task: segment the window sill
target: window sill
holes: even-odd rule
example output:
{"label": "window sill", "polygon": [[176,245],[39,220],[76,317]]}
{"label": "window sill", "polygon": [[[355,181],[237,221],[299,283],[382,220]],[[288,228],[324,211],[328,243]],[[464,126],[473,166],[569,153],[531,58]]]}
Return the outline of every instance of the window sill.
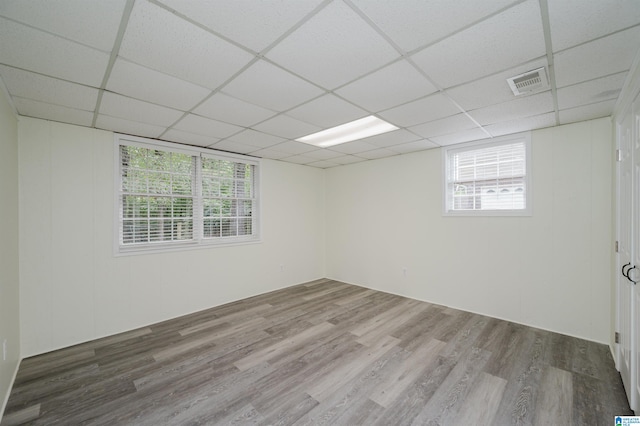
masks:
{"label": "window sill", "polygon": [[442,214],[442,216],[447,217],[529,217],[533,216],[531,209],[526,209],[524,210],[467,210],[445,211]]}
{"label": "window sill", "polygon": [[114,257],[118,257],[136,255],[144,255],[174,252],[216,248],[233,247],[245,245],[259,244],[263,241],[258,237],[232,241],[219,241],[193,242],[169,245],[165,244],[159,244],[156,246],[151,246],[126,247],[119,246],[115,248]]}

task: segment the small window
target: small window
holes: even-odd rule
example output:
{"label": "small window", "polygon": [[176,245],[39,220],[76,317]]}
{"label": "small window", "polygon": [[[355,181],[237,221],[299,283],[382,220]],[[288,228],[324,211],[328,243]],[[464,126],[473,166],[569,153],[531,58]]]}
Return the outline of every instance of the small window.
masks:
{"label": "small window", "polygon": [[118,229],[116,247],[116,253],[145,252],[155,250],[185,248],[216,244],[234,244],[258,241],[258,187],[257,183],[258,159],[168,143],[116,135],[118,181],[116,186]]}
{"label": "small window", "polygon": [[525,134],[502,138],[488,142],[475,142],[443,148],[444,192],[444,215],[531,215],[530,134]]}

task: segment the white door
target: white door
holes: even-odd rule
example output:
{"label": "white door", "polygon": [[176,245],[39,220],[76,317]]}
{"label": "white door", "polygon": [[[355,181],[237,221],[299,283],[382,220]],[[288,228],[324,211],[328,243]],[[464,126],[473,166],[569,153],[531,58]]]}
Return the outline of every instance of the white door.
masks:
{"label": "white door", "polygon": [[633,175],[632,153],[634,117],[629,113],[624,116],[624,120],[617,126],[618,144],[621,156],[618,166],[618,254],[618,330],[619,334],[618,357],[618,366],[631,407],[635,406],[635,360],[633,320],[635,316],[633,298],[633,284],[626,278],[626,273],[631,266],[632,248],[632,222],[633,208],[632,191]]}
{"label": "white door", "polygon": [[638,284],[640,281],[640,98],[636,98],[632,108],[633,112],[635,128],[633,134],[633,145],[632,149],[633,171],[632,173],[633,179],[632,191],[633,205],[631,217],[632,239],[632,255],[631,262],[632,266],[627,272],[629,283],[632,288],[631,290],[633,303],[632,306],[633,318],[631,330],[634,334],[635,349],[634,360],[635,376],[634,391],[631,400],[633,410],[640,410],[640,289]]}

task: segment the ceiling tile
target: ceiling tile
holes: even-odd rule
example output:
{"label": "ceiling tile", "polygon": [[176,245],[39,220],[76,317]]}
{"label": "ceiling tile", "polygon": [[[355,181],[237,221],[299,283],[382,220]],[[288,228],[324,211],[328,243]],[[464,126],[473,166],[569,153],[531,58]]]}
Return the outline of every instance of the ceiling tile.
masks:
{"label": "ceiling tile", "polygon": [[403,129],[393,131],[378,135],[367,138],[361,140],[374,146],[381,148],[389,147],[395,145],[409,142],[421,139],[421,137],[413,133]]}
{"label": "ceiling tile", "polygon": [[454,133],[461,130],[465,130],[478,127],[467,115],[461,113],[456,115],[411,127],[408,129],[426,138],[428,138],[445,134]]}
{"label": "ceiling tile", "polygon": [[322,130],[321,128],[295,119],[284,115],[279,115],[275,117],[254,126],[255,129],[274,135],[289,139],[293,139],[311,134]]}
{"label": "ceiling tile", "polygon": [[64,106],[50,104],[28,99],[17,97],[13,97],[13,103],[20,115],[68,123],[85,126],[91,126],[93,118],[92,112],[69,108]]}
{"label": "ceiling tile", "polygon": [[318,96],[323,93],[323,91],[298,77],[262,60],[254,64],[226,86],[223,91],[228,94],[251,103],[280,112],[291,108]]}
{"label": "ceiling tile", "polygon": [[234,135],[229,138],[230,140],[243,143],[249,145],[254,146],[258,148],[267,148],[285,141],[283,138],[250,129],[246,129],[241,132]]}
{"label": "ceiling tile", "polygon": [[588,120],[603,117],[610,116],[616,103],[615,99],[606,101],[597,103],[559,111],[560,120],[560,124],[566,124],[574,122]]}
{"label": "ceiling tile", "polygon": [[107,54],[71,41],[1,18],[0,19],[0,57],[3,64],[12,66],[95,87],[100,87],[109,59]]}
{"label": "ceiling tile", "polygon": [[284,161],[285,161],[297,164],[307,164],[318,160],[315,159],[304,155],[293,155],[295,156],[290,156],[285,158]]}
{"label": "ceiling tile", "polygon": [[368,115],[367,111],[361,109],[331,94],[327,94],[287,112],[287,115],[297,119],[317,126],[323,128],[328,128],[349,122],[363,117]]}
{"label": "ceiling tile", "polygon": [[268,52],[266,56],[296,73],[315,82],[328,89],[332,89],[348,82],[399,57],[398,52],[359,16],[343,2],[332,2]]}
{"label": "ceiling tile", "polygon": [[383,148],[379,148],[377,149],[360,153],[357,154],[358,157],[361,157],[367,159],[375,159],[388,157],[392,156],[397,155],[397,153],[388,149]]}
{"label": "ceiling tile", "polygon": [[374,145],[363,140],[354,141],[332,146],[327,149],[341,153],[350,154],[357,154],[362,152],[374,150],[379,148],[378,146]]}
{"label": "ceiling tile", "polygon": [[431,43],[511,4],[515,0],[496,0],[488,1],[464,0],[453,3],[448,1],[436,0],[403,0],[401,4],[390,7],[389,0],[353,0],[357,7],[361,10],[396,43],[405,51],[410,51],[427,44]]}
{"label": "ceiling tile", "polygon": [[155,138],[156,138],[166,130],[166,128],[149,124],[140,123],[119,118],[100,114],[96,121],[96,128],[137,136]]}
{"label": "ceiling tile", "polygon": [[220,150],[242,154],[247,154],[258,150],[259,148],[239,142],[234,141],[228,140],[223,140],[211,146],[211,148]]}
{"label": "ceiling tile", "polygon": [[524,97],[520,97],[508,102],[503,103],[467,112],[482,125],[491,124],[523,118],[554,111],[553,99],[550,91]]}
{"label": "ceiling tile", "polygon": [[412,56],[413,60],[438,84],[444,88],[470,81],[545,55],[546,51],[538,1],[528,0],[463,31],[439,42]]}
{"label": "ceiling tile", "polygon": [[438,90],[425,77],[406,61],[401,60],[337,90],[336,93],[372,112],[376,112],[396,106],[416,99],[434,92]]}
{"label": "ceiling tile", "polygon": [[[133,9],[102,97],[97,89],[102,84],[127,0],[65,0],[62,5],[50,0],[0,0],[0,75],[19,114],[91,127],[98,98],[97,128],[324,168],[555,125],[558,113],[562,124],[610,115],[640,46],[640,7],[637,0],[548,0],[559,113],[555,111],[551,91],[514,98],[505,79],[541,67],[548,68],[539,0],[419,0],[307,0],[291,2],[276,0],[218,2],[211,4],[197,0],[132,0]],[[291,140],[298,137],[373,114],[403,128],[395,131],[325,149]]]}
{"label": "ceiling tile", "polygon": [[183,111],[188,111],[205,98],[212,91],[197,85],[118,58],[115,63],[106,86],[106,89],[120,94]]}
{"label": "ceiling tile", "polygon": [[438,93],[427,97],[383,112],[379,114],[382,118],[399,127],[407,127],[431,121],[448,116],[460,113],[460,111],[448,98],[443,95]]}
{"label": "ceiling tile", "polygon": [[552,112],[544,114],[522,118],[510,121],[502,122],[486,126],[485,129],[494,136],[499,136],[537,129],[555,126],[556,124],[555,112]]}
{"label": "ceiling tile", "polygon": [[242,128],[234,125],[206,118],[193,114],[189,114],[172,127],[176,129],[207,136],[211,136],[217,138],[225,138],[242,130]]}
{"label": "ceiling tile", "polygon": [[133,121],[167,127],[176,122],[183,114],[183,112],[123,96],[109,92],[104,92],[99,109],[100,114],[121,118],[128,120]]}
{"label": "ceiling tile", "polygon": [[513,100],[515,97],[507,82],[507,78],[513,77],[538,68],[545,67],[548,74],[548,64],[546,58],[522,64],[521,65],[475,81],[451,88],[446,91],[460,106],[466,110],[471,110],[508,101]]}
{"label": "ceiling tile", "polygon": [[222,35],[231,39],[257,52],[261,51],[271,44],[319,5],[322,0],[312,0],[285,2],[278,0],[246,1],[225,1],[213,3],[191,0],[159,0],[164,4],[195,21]]}
{"label": "ceiling tile", "polygon": [[262,149],[252,152],[252,154],[261,158],[267,158],[277,160],[283,159],[284,158],[290,156],[290,154],[270,148],[265,148],[267,149]]}
{"label": "ceiling tile", "polygon": [[110,51],[113,47],[122,16],[126,0],[68,0],[62,1],[40,0],[3,0],[0,4],[0,15],[4,16],[68,39],[105,51]]}
{"label": "ceiling tile", "polygon": [[119,54],[123,57],[139,64],[211,89],[216,88],[236,73],[254,58],[251,54],[178,17],[174,14],[149,2],[136,2],[133,9],[122,43]]}
{"label": "ceiling tile", "polygon": [[411,142],[404,144],[396,145],[388,149],[401,154],[420,151],[436,148],[439,146],[434,143],[427,140],[421,140],[417,141]]}
{"label": "ceiling tile", "polygon": [[317,147],[307,144],[301,142],[293,141],[286,141],[279,144],[272,148],[283,152],[287,152],[293,155],[303,154],[307,152],[312,151],[317,149]]}
{"label": "ceiling tile", "polygon": [[640,23],[640,8],[637,0],[599,0],[595,1],[573,0],[548,0],[551,40],[554,51],[559,51]]}
{"label": "ceiling tile", "polygon": [[61,80],[26,71],[0,65],[0,75],[6,85],[8,91],[13,96],[36,100],[46,103],[59,105],[82,110],[91,111],[95,110],[98,94],[98,90],[89,87],[71,83]]}
{"label": "ceiling tile", "polygon": [[628,70],[632,63],[638,51],[638,40],[640,40],[640,26],[569,49],[554,55],[556,83],[558,88],[604,76]]}
{"label": "ceiling tile", "polygon": [[223,121],[245,127],[251,126],[277,114],[276,112],[246,102],[227,95],[222,93],[218,92],[194,109],[193,112],[206,117]]}
{"label": "ceiling tile", "polygon": [[343,156],[343,153],[336,152],[326,149],[317,149],[319,150],[310,151],[304,154],[305,156],[319,160],[328,160],[339,157]]}
{"label": "ceiling tile", "polygon": [[206,147],[215,143],[221,139],[196,134],[174,129],[171,129],[161,135],[161,139],[191,145]]}
{"label": "ceiling tile", "polygon": [[558,103],[558,108],[562,110],[571,108],[582,105],[590,104],[612,99],[617,99],[624,84],[627,73],[623,72],[614,75],[597,79],[558,89],[557,93]]}
{"label": "ceiling tile", "polygon": [[315,161],[307,164],[307,166],[315,167],[320,168],[327,168],[339,166],[341,164],[328,160],[323,160],[319,161]]}
{"label": "ceiling tile", "polygon": [[360,162],[366,161],[366,159],[359,157],[358,157],[351,155],[345,155],[343,156],[334,158],[330,161],[343,165],[352,164]]}
{"label": "ceiling tile", "polygon": [[476,128],[459,132],[452,134],[444,135],[431,138],[432,141],[439,145],[443,146],[466,142],[485,139],[488,138],[488,135],[480,129]]}

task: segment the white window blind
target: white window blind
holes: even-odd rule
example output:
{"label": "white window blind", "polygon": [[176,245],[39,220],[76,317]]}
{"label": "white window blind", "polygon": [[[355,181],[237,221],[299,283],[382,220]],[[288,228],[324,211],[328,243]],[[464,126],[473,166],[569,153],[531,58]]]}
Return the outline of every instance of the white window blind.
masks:
{"label": "white window blind", "polygon": [[203,202],[204,238],[238,237],[252,235],[254,227],[254,206],[256,202],[254,178],[255,174],[255,165],[203,157],[202,162],[202,194]]}
{"label": "white window blind", "polygon": [[195,191],[195,157],[187,154],[133,146],[120,145],[121,170],[121,201],[122,205],[121,232],[121,242],[125,245],[147,244],[161,242],[193,240],[193,211]]}
{"label": "white window blind", "polygon": [[506,141],[467,145],[459,148],[453,147],[446,150],[446,212],[452,213],[459,212],[530,212],[528,168],[528,139],[520,138]]}
{"label": "white window blind", "polygon": [[258,193],[257,176],[258,161],[240,156],[217,155],[207,151],[178,147],[168,143],[153,144],[137,138],[133,141],[117,137],[119,182],[117,186],[118,226],[117,251],[122,253],[205,245],[250,242],[259,240],[258,229]]}

